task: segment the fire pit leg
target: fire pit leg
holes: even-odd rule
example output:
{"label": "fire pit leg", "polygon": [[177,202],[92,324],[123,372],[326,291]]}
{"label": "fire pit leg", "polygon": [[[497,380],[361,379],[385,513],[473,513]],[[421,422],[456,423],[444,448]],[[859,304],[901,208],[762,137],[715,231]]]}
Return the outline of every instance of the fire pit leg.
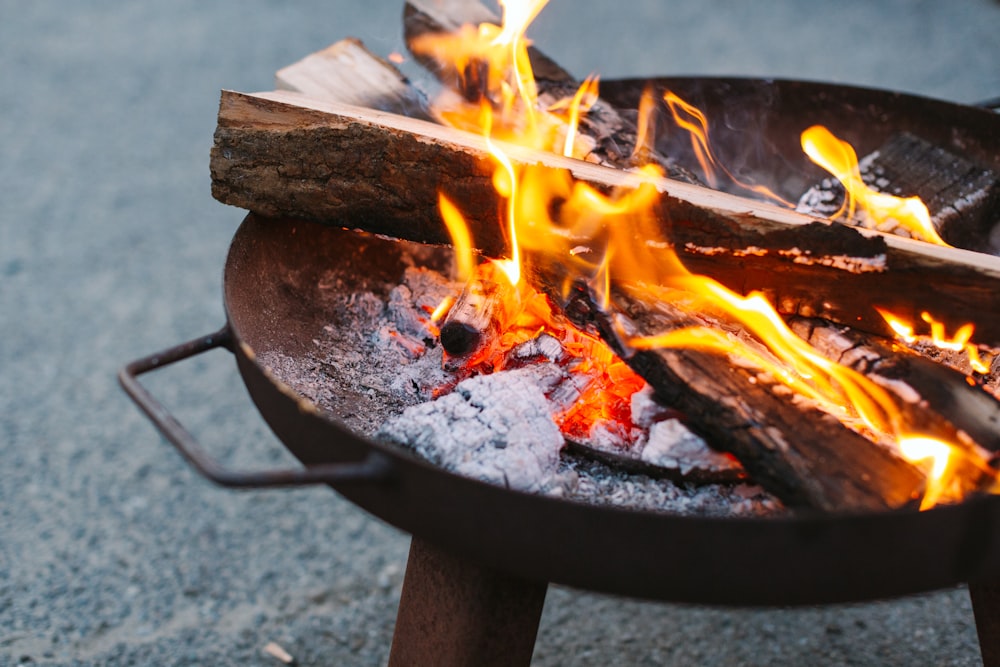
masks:
{"label": "fire pit leg", "polygon": [[547,587],[546,583],[531,582],[484,567],[442,551],[415,537],[411,544],[389,661],[389,667],[452,666],[529,665],[534,645]]}
{"label": "fire pit leg", "polygon": [[970,583],[969,588],[976,624],[984,667],[1000,667],[1000,580],[982,583]]}

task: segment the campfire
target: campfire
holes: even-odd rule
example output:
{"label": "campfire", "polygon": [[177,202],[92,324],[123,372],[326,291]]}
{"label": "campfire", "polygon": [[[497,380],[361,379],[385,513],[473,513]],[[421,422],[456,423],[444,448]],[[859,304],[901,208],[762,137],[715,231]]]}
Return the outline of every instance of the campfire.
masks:
{"label": "campfire", "polygon": [[[405,269],[397,284],[331,296],[337,314],[303,367],[278,354],[260,357],[281,379],[324,409],[325,379],[363,383],[385,408],[363,428],[447,468],[511,488],[603,503],[610,496],[644,509],[763,515],[797,507],[836,512],[931,507],[995,490],[994,453],[1000,448],[999,291],[1000,175],[949,148],[901,129],[859,160],[854,148],[825,126],[807,123],[797,138],[807,156],[831,175],[791,198],[764,173],[740,174],[715,153],[711,116],[673,91],[644,86],[633,109],[610,103],[595,77],[579,82],[529,44],[524,32],[546,2],[505,2],[502,22],[476,4],[414,2],[406,5],[407,46],[441,83],[431,99],[355,40],[347,40],[279,72],[279,92],[248,94],[224,92],[212,161],[215,197],[266,215],[290,215],[403,239]],[[344,356],[382,359],[356,374],[345,369]],[[451,270],[441,270],[441,250],[407,243],[448,244]],[[686,144],[676,155],[665,147]]]}

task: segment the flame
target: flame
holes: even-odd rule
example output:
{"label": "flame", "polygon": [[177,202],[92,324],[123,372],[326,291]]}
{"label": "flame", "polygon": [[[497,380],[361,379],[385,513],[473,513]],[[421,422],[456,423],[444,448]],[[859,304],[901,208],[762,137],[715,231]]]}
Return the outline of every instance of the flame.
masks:
{"label": "flame", "polygon": [[454,305],[456,300],[454,296],[448,295],[439,304],[430,314],[430,320],[436,325],[440,324]]}
{"label": "flame", "polygon": [[719,181],[717,171],[721,170],[734,185],[755,193],[778,204],[791,207],[791,204],[765,186],[743,183],[715,158],[709,142],[709,125],[707,117],[700,109],[688,103],[670,90],[662,96],[675,123],[682,129],[689,133],[692,149],[708,185],[713,188],[717,188]]}
{"label": "flame", "polygon": [[953,449],[948,444],[933,438],[917,436],[908,436],[900,439],[898,444],[903,455],[912,462],[930,461],[930,469],[928,473],[925,493],[920,506],[921,510],[929,509],[938,503],[947,491],[949,481],[946,476],[951,463]]}
{"label": "flame", "polygon": [[877,226],[893,220],[906,229],[915,237],[934,244],[947,245],[940,237],[931,221],[928,209],[918,197],[902,198],[878,192],[870,188],[862,179],[856,153],[850,144],[837,138],[825,127],[817,125],[805,130],[801,136],[802,148],[812,161],[827,170],[841,182],[846,192],[845,202],[839,211],[831,217],[837,218],[844,214],[849,219],[853,218],[858,205],[864,209]]}
{"label": "flame", "polygon": [[598,100],[598,77],[592,75],[587,77],[572,98],[560,100],[548,107],[547,112],[556,113],[564,109],[566,110],[565,118],[567,122],[567,127],[563,144],[562,154],[567,157],[573,157],[576,149],[575,141],[581,114],[588,112]]}
{"label": "flame", "polygon": [[967,323],[960,326],[951,337],[947,336],[944,323],[937,320],[927,311],[921,312],[921,319],[929,325],[930,331],[929,336],[918,336],[915,332],[914,326],[884,309],[875,308],[900,340],[910,345],[915,345],[921,343],[927,343],[939,349],[957,352],[965,352],[969,360],[971,369],[975,372],[981,374],[987,374],[990,370],[990,364],[981,357],[977,345],[971,342],[975,329],[973,323]]}
{"label": "flame", "polygon": [[[739,324],[755,338],[751,343],[708,327],[694,326],[646,337],[622,337],[633,350],[667,346],[695,348],[728,355],[760,369],[871,438],[895,442],[901,454],[915,461],[932,460],[923,505],[924,509],[947,497],[956,445],[911,432],[890,393],[863,375],[826,358],[789,330],[763,294],[738,295],[710,278],[690,273],[679,260],[654,213],[660,194],[649,178],[636,187],[605,193],[575,179],[566,171],[512,162],[499,146],[499,139],[536,149],[578,156],[578,121],[597,98],[597,79],[589,78],[572,97],[540,110],[523,33],[546,2],[505,0],[503,26],[467,26],[454,36],[434,36],[417,47],[438,54],[448,52],[467,85],[477,85],[482,95],[473,101],[452,102],[439,116],[462,128],[476,127],[482,133],[495,166],[493,185],[506,203],[504,220],[511,257],[494,263],[507,276],[524,305],[503,334],[499,349],[508,349],[545,331],[562,339],[565,349],[575,355],[572,370],[589,378],[580,402],[558,418],[567,430],[589,428],[602,419],[628,423],[620,408],[623,395],[643,385],[641,380],[601,342],[556,319],[544,298],[524,285],[523,258],[564,267],[566,288],[578,281],[587,281],[606,310],[616,311],[612,283],[650,300],[668,301],[699,320],[706,312]],[[679,126],[690,132],[693,149],[711,181],[717,164],[708,145],[708,119],[697,109],[669,92],[663,98]],[[843,175],[855,201],[867,205],[879,199],[855,186],[857,167],[848,167],[843,144],[836,143],[830,170]],[[462,216],[442,197],[442,213],[450,230],[464,226]],[[493,349],[469,362],[499,369],[505,361]],[[662,170],[653,164],[639,168],[639,176],[662,177]],[[640,122],[641,142],[649,142],[651,117]],[[457,246],[465,247],[462,231],[453,231]],[[814,128],[803,135],[805,141],[823,133]]]}
{"label": "flame", "polygon": [[439,210],[451,238],[456,262],[456,277],[461,280],[466,281],[472,276],[475,260],[471,238],[468,226],[459,209],[443,194],[439,192]]}

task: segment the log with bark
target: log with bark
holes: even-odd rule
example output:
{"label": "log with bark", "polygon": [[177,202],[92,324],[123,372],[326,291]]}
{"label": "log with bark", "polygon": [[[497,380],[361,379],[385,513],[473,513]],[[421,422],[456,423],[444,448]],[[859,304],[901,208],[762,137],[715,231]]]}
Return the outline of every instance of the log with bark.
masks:
{"label": "log with bark", "polygon": [[933,434],[953,442],[972,442],[987,452],[1000,452],[1000,402],[978,384],[969,382],[966,374],[925,357],[904,347],[847,327],[835,325],[824,320],[793,317],[789,322],[790,328],[828,358],[864,374],[896,396],[898,406],[910,423],[919,426],[922,432]]}
{"label": "log with bark", "polygon": [[[213,195],[222,202],[270,216],[291,216],[430,243],[450,243],[450,237],[438,214],[438,193],[444,193],[459,207],[471,227],[474,246],[490,257],[508,252],[500,219],[501,206],[491,181],[493,169],[482,137],[415,119],[281,91],[251,94],[223,91],[211,162]],[[882,335],[892,334],[875,305],[915,322],[928,310],[951,331],[968,322],[975,323],[977,342],[1000,346],[1000,258],[838,225],[756,201],[666,179],[647,179],[661,192],[655,212],[664,237],[672,241],[685,265],[739,292],[762,290],[783,314],[821,317]],[[507,145],[511,160],[522,165],[538,164],[569,171],[574,177],[603,190],[640,183],[637,174]]]}

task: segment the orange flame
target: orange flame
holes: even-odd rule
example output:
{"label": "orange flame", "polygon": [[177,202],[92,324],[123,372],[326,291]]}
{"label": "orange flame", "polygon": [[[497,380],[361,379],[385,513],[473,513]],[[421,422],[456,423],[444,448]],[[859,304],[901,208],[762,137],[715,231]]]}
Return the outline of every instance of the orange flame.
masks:
{"label": "orange flame", "polygon": [[[501,139],[541,150],[574,154],[579,117],[597,99],[596,79],[588,79],[572,99],[545,110],[538,109],[537,94],[523,36],[527,24],[546,3],[504,1],[504,26],[501,30],[494,26],[465,27],[448,47],[467,49],[453,57],[460,73],[476,61],[489,63],[486,98],[440,115],[463,127],[476,125],[486,139],[489,154],[496,164],[493,181],[499,195],[506,200],[505,224],[512,257],[496,262],[516,286],[523,278],[520,265],[523,254],[530,254],[534,261],[554,262],[566,268],[566,285],[579,279],[589,283],[606,309],[615,310],[612,284],[672,303],[693,314],[711,311],[739,324],[754,335],[761,350],[718,331],[697,326],[656,336],[625,339],[634,350],[663,346],[693,347],[735,356],[766,371],[798,393],[809,397],[851,426],[859,419],[875,438],[895,441],[903,455],[913,460],[934,459],[923,504],[928,508],[945,496],[954,445],[910,432],[890,393],[863,375],[827,359],[790,331],[763,295],[754,292],[744,298],[705,276],[691,274],[680,261],[652,211],[661,194],[651,182],[606,194],[573,179],[569,172],[512,162],[494,140]],[[588,356],[576,364],[576,372],[592,372],[596,364],[606,378],[593,385],[602,389],[560,418],[567,424],[577,424],[583,414],[589,421],[610,416],[603,402],[615,403],[608,390],[642,384],[603,344],[556,322],[547,307],[525,307],[517,325],[504,334],[505,344],[526,340],[543,330],[559,332],[570,348]],[[708,176],[716,164],[708,145],[708,119],[698,110],[669,92],[663,97],[679,125],[691,134],[693,148]],[[660,168],[646,164],[639,175],[662,177]],[[460,227],[461,215],[442,210],[444,216]],[[429,43],[420,48],[440,49],[440,43]],[[854,197],[863,202],[870,201],[855,192]],[[480,41],[468,43],[474,33]]]}
{"label": "orange flame", "polygon": [[977,345],[971,342],[975,329],[972,323],[965,323],[957,329],[953,336],[946,336],[944,323],[937,320],[929,313],[925,311],[921,313],[921,319],[930,326],[930,336],[918,336],[913,326],[902,319],[883,309],[876,309],[899,339],[910,345],[926,342],[939,349],[966,353],[972,370],[977,373],[986,374],[990,372],[990,364],[981,357]]}
{"label": "orange flame", "polygon": [[709,139],[709,125],[707,117],[700,109],[688,103],[671,91],[667,91],[663,98],[676,124],[689,133],[693,151],[709,187],[717,188],[719,180],[716,170],[721,170],[733,184],[741,188],[748,190],[774,202],[786,206],[791,206],[791,204],[765,186],[744,183],[738,179],[724,166],[717,161],[710,146]]}
{"label": "orange flame", "polygon": [[439,208],[442,218],[451,237],[456,264],[456,278],[465,281],[471,278],[475,264],[472,241],[468,226],[459,209],[443,194],[439,192]]}
{"label": "orange flame", "polygon": [[870,188],[862,179],[856,153],[850,144],[837,138],[825,127],[817,125],[805,130],[801,136],[802,148],[811,160],[828,171],[842,183],[846,192],[845,201],[841,209],[832,217],[837,218],[844,214],[849,219],[853,218],[857,205],[865,210],[877,226],[893,220],[907,230],[915,237],[934,244],[947,245],[940,237],[931,221],[927,208],[918,197],[902,198],[878,192]]}

